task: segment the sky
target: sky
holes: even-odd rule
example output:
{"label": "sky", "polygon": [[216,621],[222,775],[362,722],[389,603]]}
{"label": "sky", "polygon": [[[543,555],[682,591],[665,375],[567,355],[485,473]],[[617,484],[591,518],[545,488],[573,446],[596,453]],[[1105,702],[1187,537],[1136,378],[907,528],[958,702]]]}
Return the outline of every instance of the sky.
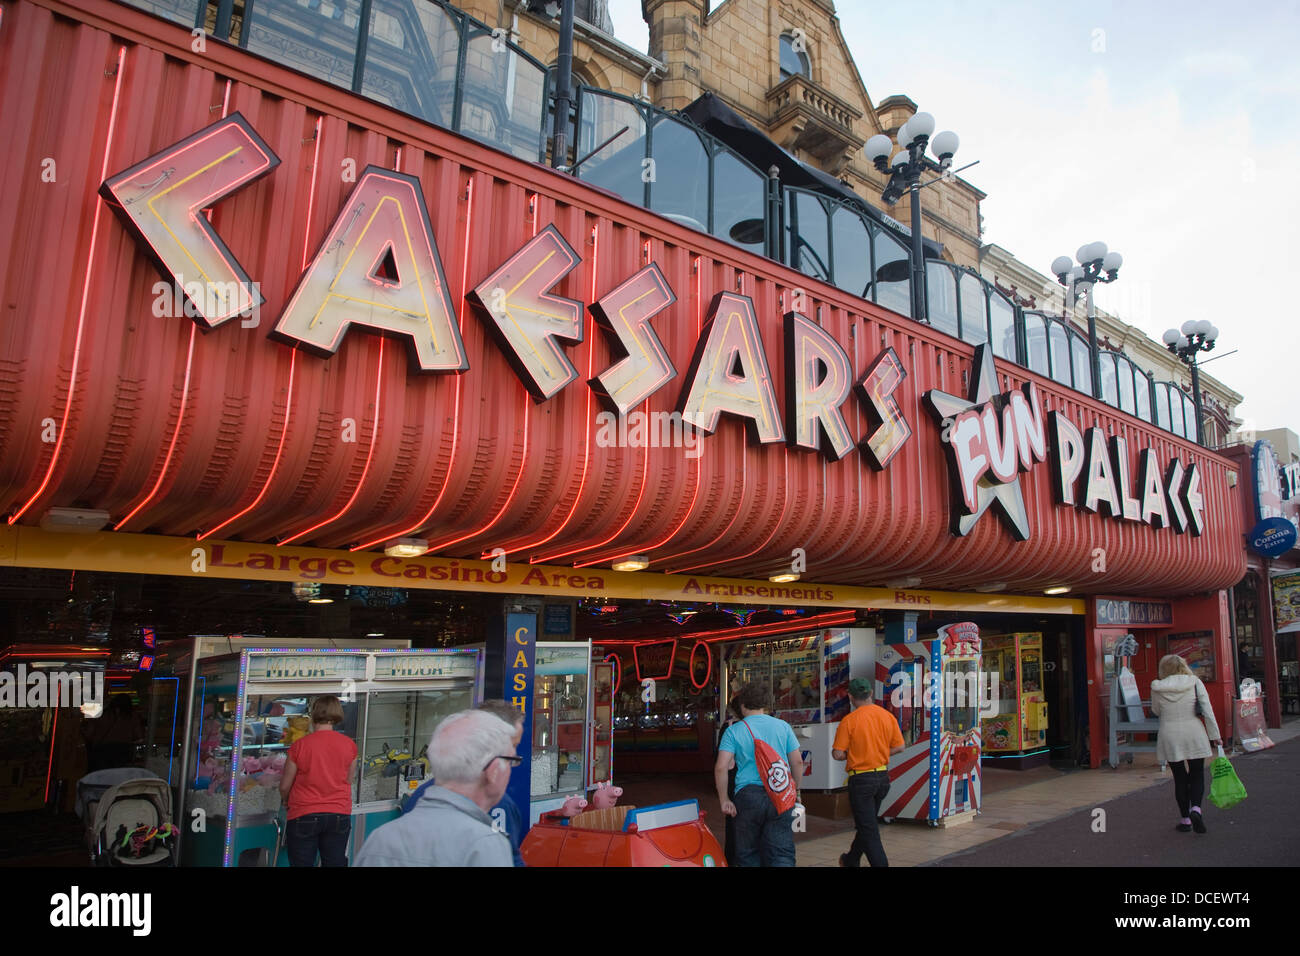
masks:
{"label": "sky", "polygon": [[[1292,288],[1300,277],[1300,87],[1300,1],[1269,0],[1248,4],[1136,0],[1069,5],[1031,0],[932,2],[923,6],[842,0],[836,5],[844,35],[873,104],[902,93],[962,138],[955,165],[980,161],[961,176],[989,195],[981,205],[985,242],[996,243],[1045,275],[1053,259],[1099,239],[1125,256],[1118,281],[1100,288],[1097,305],[1159,340],[1164,330],[1190,319],[1210,319],[1221,331],[1205,371],[1246,397],[1236,411],[1244,430],[1284,427],[1300,432],[1296,368],[1300,321]],[[616,38],[644,52],[649,40],[638,0],[609,0]]]}

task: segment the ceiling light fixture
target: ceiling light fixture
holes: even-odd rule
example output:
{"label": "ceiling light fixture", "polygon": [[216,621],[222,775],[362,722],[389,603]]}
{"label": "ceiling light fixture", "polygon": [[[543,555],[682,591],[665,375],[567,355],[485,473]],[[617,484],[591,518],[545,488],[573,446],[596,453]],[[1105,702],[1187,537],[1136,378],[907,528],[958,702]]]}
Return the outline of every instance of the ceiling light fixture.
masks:
{"label": "ceiling light fixture", "polygon": [[407,558],[420,556],[428,550],[428,543],[426,539],[404,537],[389,542],[385,547],[386,556]]}
{"label": "ceiling light fixture", "polygon": [[100,510],[53,507],[41,517],[40,526],[43,530],[55,532],[90,533],[102,530],[111,519],[110,513]]}
{"label": "ceiling light fixture", "polygon": [[780,572],[769,576],[769,581],[773,583],[788,583],[799,580],[800,574],[793,572]]}
{"label": "ceiling light fixture", "polygon": [[886,587],[893,589],[904,589],[918,587],[922,582],[922,578],[918,576],[910,576],[902,578],[896,579],[886,582]]}
{"label": "ceiling light fixture", "polygon": [[632,555],[614,562],[612,565],[613,570],[618,571],[634,572],[646,569],[650,563],[648,557],[641,555]]}
{"label": "ceiling light fixture", "polygon": [[1045,589],[1044,593],[1048,595],[1057,595],[1067,593],[1071,590],[1071,587],[1067,585],[1057,585]]}
{"label": "ceiling light fixture", "polygon": [[990,593],[1005,590],[1008,585],[1004,582],[993,582],[977,585],[973,590],[983,593]]}

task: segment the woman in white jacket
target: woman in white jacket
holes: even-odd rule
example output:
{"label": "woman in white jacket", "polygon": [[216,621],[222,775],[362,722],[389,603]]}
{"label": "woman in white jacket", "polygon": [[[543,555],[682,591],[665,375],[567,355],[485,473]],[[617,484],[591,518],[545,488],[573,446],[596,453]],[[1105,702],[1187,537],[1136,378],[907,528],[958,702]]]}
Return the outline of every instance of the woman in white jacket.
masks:
{"label": "woman in white jacket", "polygon": [[1168,763],[1174,776],[1175,796],[1182,817],[1175,828],[1181,832],[1206,833],[1201,811],[1201,803],[1204,793],[1204,762],[1214,754],[1211,747],[1221,743],[1219,729],[1204,685],[1192,672],[1182,656],[1170,654],[1160,660],[1158,670],[1159,678],[1151,683],[1151,710],[1159,717],[1157,759]]}

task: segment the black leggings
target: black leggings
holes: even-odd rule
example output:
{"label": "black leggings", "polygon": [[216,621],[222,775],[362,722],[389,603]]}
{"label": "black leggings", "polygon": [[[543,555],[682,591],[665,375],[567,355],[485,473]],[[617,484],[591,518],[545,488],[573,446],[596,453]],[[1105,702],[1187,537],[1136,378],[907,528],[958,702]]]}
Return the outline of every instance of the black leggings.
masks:
{"label": "black leggings", "polygon": [[1170,767],[1173,774],[1176,800],[1182,817],[1188,817],[1192,806],[1200,807],[1204,794],[1204,758],[1186,761],[1186,768],[1183,761],[1171,761]]}

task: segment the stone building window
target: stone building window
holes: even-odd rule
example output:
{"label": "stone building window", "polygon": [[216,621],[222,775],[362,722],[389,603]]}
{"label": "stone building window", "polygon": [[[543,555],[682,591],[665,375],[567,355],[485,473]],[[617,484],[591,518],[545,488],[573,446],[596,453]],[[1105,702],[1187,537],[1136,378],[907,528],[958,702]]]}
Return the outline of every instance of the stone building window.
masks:
{"label": "stone building window", "polygon": [[811,72],[810,61],[807,55],[804,35],[800,33],[783,33],[780,37],[780,65],[781,79],[785,80],[791,76],[800,75],[811,79]]}

